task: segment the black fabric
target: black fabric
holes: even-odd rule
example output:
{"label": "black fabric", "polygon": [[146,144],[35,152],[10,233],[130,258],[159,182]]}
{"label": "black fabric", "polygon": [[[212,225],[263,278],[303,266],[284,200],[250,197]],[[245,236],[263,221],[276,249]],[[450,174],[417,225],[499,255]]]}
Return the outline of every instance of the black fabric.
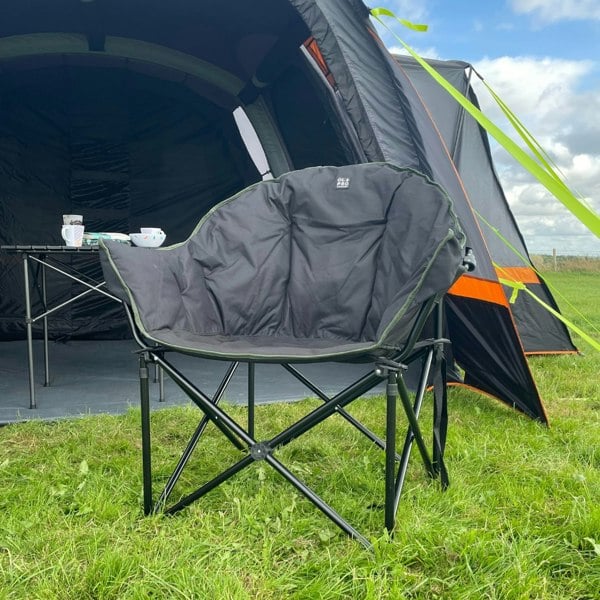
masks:
{"label": "black fabric", "polygon": [[144,41],[161,46],[172,48],[178,52],[198,57],[216,65],[244,80],[252,76],[281,36],[293,34],[290,44],[296,39],[298,45],[310,35],[289,3],[278,0],[262,0],[258,3],[239,0],[225,3],[220,0],[108,0],[98,0],[90,3],[71,0],[55,0],[50,4],[45,0],[3,0],[0,24],[0,37],[41,32],[58,32],[82,34],[86,36],[88,47],[98,43],[103,48],[103,38],[115,37]]}
{"label": "black fabric", "polygon": [[[556,318],[526,293],[520,291],[516,300],[511,306],[511,311],[516,322],[525,351],[529,353],[544,353],[560,351],[569,352],[577,352],[576,347],[571,343],[569,334],[564,324]],[[540,282],[539,284],[530,283],[526,284],[527,288],[543,301],[555,310],[559,309],[554,299],[544,283]],[[513,290],[506,290],[509,297]]]}
{"label": "black fabric", "polygon": [[185,351],[225,358],[237,357],[267,360],[313,360],[401,349],[423,302],[449,289],[462,267],[464,237],[445,191],[413,171],[375,163],[342,167],[319,167],[292,172],[278,179],[258,184],[220,204],[205,217],[185,244],[154,250],[135,248],[109,242],[102,245],[102,262],[108,287],[132,305],[138,327],[150,340]]}
{"label": "black fabric", "polygon": [[[282,73],[268,90],[268,97],[294,169],[302,169],[307,167],[327,164],[337,166],[352,162],[335,131],[323,100],[315,93],[312,83],[298,66],[292,65]],[[297,107],[302,107],[301,112]]]}
{"label": "black fabric", "polygon": [[[473,231],[463,213],[459,214],[469,240],[473,240],[477,258],[489,255],[495,264],[501,267],[523,266],[523,257],[528,258],[528,250],[511,211],[494,167],[487,134],[484,129],[453,100],[447,93],[412,57],[394,56],[398,66],[425,102],[439,132],[458,171],[470,201],[480,215],[478,231]],[[543,307],[523,294],[511,308],[524,349],[528,352],[576,351],[566,327]],[[467,97],[475,106],[479,106],[477,98],[471,86],[470,78],[475,76],[467,63],[456,61],[428,61],[440,74]],[[538,296],[555,309],[559,309],[549,291],[544,284],[534,287]],[[479,260],[478,277],[485,273],[486,265]],[[489,224],[500,231],[502,238],[492,231]],[[527,265],[533,268],[530,259]]]}
{"label": "black fabric", "polygon": [[[172,243],[186,239],[194,225],[211,206],[260,178],[244,147],[231,114],[178,85],[125,70],[75,67],[60,67],[5,73],[1,79],[0,120],[0,244],[61,244],[62,213],[82,214],[87,231],[137,232],[141,226],[161,226]],[[121,311],[101,296],[92,294],[49,319],[50,336],[120,337],[127,331]],[[24,337],[22,268],[7,257],[0,282],[0,338],[13,339]],[[49,296],[60,302],[80,290],[63,278],[49,277]],[[99,262],[74,260],[73,264],[91,276],[100,275]],[[37,301],[33,310],[40,311]]]}
{"label": "black fabric", "polygon": [[[534,383],[508,309],[500,305],[452,295],[447,295],[447,300],[449,334],[453,342],[454,356],[457,362],[465,371],[464,383],[501,399],[509,405],[536,419],[548,422]],[[481,330],[489,330],[496,335],[481,335]]]}
{"label": "black fabric", "polygon": [[[317,42],[323,56],[335,78],[338,90],[366,156],[369,161],[377,161],[386,160],[375,128],[372,111],[383,118],[375,124],[378,129],[382,121],[391,124],[389,135],[394,138],[392,143],[399,143],[405,152],[411,152],[411,142],[409,133],[402,127],[398,127],[397,123],[405,124],[404,118],[394,121],[393,117],[401,110],[395,104],[391,105],[387,102],[388,96],[380,86],[386,88],[393,87],[380,72],[381,62],[377,52],[373,52],[373,42],[367,29],[368,19],[363,10],[357,10],[360,3],[343,0],[289,0],[291,4],[297,9]],[[364,98],[360,92],[368,90],[372,85],[375,98],[379,92],[384,102],[373,103],[371,94]],[[396,163],[405,166],[417,167],[417,162],[404,161]],[[364,87],[357,85],[357,76],[359,81],[364,81]]]}
{"label": "black fabric", "polygon": [[448,424],[447,401],[447,368],[445,355],[442,347],[438,346],[434,352],[433,379],[434,406],[433,425],[433,466],[436,472],[440,473],[442,486],[446,488],[449,484],[448,474],[445,467],[443,459],[445,450]]}

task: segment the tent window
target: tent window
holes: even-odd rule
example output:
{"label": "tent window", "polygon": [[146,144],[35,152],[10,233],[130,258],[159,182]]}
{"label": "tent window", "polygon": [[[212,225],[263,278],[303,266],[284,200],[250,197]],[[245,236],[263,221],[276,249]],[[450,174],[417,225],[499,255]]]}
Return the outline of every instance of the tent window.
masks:
{"label": "tent window", "polygon": [[272,179],[273,177],[272,171],[262,145],[254,128],[248,117],[242,107],[238,107],[233,112],[233,116],[243,142],[252,160],[263,180]]}
{"label": "tent window", "polygon": [[303,45],[311,57],[322,73],[324,78],[328,81],[329,85],[334,89],[336,88],[336,84],[335,79],[328,66],[321,52],[315,39],[311,36]]}

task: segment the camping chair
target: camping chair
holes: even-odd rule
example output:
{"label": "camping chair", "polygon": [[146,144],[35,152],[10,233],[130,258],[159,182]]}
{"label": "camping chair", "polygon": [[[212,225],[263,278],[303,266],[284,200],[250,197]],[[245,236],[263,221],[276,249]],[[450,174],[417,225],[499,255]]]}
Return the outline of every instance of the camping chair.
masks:
{"label": "camping chair", "polygon": [[[102,240],[101,255],[106,283],[124,302],[140,352],[144,513],[162,510],[171,514],[192,503],[254,462],[265,461],[349,535],[368,546],[369,541],[276,458],[275,452],[335,414],[342,416],[385,451],[385,526],[392,531],[413,439],[430,477],[440,476],[443,488],[449,484],[443,456],[446,432],[446,402],[442,300],[445,292],[465,269],[464,236],[445,191],[419,173],[381,162],[339,167],[315,167],[289,173],[275,180],[260,182],[217,205],[200,221],[186,242],[165,248],[145,249]],[[153,504],[148,379],[148,363],[157,363],[203,412],[203,416],[157,502]],[[323,401],[317,408],[266,441],[254,439],[254,368],[257,363],[279,363]],[[241,452],[240,460],[191,493],[167,507],[169,497],[209,421]],[[373,369],[331,398],[300,372],[299,364],[319,361],[357,361],[370,363]],[[171,352],[232,362],[212,399],[171,364]],[[386,433],[383,441],[348,413],[345,407],[386,379]],[[234,420],[218,402],[239,363],[248,364],[248,417],[246,427]],[[434,442],[430,456],[417,419],[427,386],[434,385]],[[402,454],[396,452],[396,408],[398,392],[409,426]],[[402,372],[415,360],[421,363],[420,379],[412,405]],[[434,335],[423,339],[425,325]]]}

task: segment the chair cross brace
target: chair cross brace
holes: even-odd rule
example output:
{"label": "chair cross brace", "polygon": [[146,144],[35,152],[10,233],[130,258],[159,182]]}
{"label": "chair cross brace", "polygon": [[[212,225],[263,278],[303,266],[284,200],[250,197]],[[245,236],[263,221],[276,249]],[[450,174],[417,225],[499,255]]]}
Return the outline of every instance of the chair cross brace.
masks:
{"label": "chair cross brace", "polygon": [[[443,460],[443,448],[434,448],[435,462],[431,459],[418,422],[418,418],[437,349],[443,346],[446,340],[437,338],[419,346],[408,356],[399,355],[392,360],[379,361],[374,369],[332,397],[328,396],[294,367],[284,363],[283,367],[316,394],[324,403],[269,440],[258,441],[254,439],[253,414],[254,410],[253,369],[249,369],[249,413],[249,425],[247,430],[217,405],[240,362],[231,363],[213,397],[209,397],[196,387],[164,357],[164,349],[144,348],[140,355],[140,382],[142,414],[142,445],[144,492],[144,512],[148,514],[161,511],[171,515],[189,505],[254,462],[264,460],[346,533],[369,548],[370,542],[276,458],[274,452],[310,430],[333,414],[338,413],[356,427],[374,443],[385,451],[385,527],[391,532],[394,527],[397,509],[406,473],[412,442],[416,442],[427,473],[433,478],[446,472]],[[205,414],[190,439],[173,472],[155,504],[152,499],[152,486],[148,363],[157,363]],[[240,460],[171,506],[166,508],[168,498],[182,473],[209,421],[213,423],[237,449],[247,451]],[[387,378],[386,395],[386,441],[382,440],[347,412],[344,407],[376,386],[383,378]],[[405,367],[399,360],[409,363],[422,358],[422,371],[419,385],[412,405],[401,372]],[[409,426],[401,455],[396,454],[396,408],[398,395],[408,420]],[[445,396],[438,400],[436,393],[434,402],[445,401]],[[442,480],[443,488],[447,483],[447,475]]]}

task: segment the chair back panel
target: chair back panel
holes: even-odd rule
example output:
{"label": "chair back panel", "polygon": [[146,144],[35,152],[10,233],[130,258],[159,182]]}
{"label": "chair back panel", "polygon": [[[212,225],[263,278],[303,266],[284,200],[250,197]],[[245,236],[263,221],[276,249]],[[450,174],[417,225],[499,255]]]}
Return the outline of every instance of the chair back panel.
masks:
{"label": "chair back panel", "polygon": [[[449,200],[441,189],[413,171],[397,169],[385,164],[372,163],[342,167],[318,167],[290,173],[275,181],[258,184],[220,205],[206,217],[180,251],[180,286],[184,299],[187,326],[197,334],[220,333],[226,335],[279,335],[295,337],[325,337],[356,341],[375,340],[385,315],[405,302],[431,265],[432,257],[456,224]],[[447,273],[429,285],[421,285],[415,305],[442,288],[456,276],[456,264],[449,270],[447,260],[442,267]],[[198,286],[210,300],[210,309],[194,310]]]}

